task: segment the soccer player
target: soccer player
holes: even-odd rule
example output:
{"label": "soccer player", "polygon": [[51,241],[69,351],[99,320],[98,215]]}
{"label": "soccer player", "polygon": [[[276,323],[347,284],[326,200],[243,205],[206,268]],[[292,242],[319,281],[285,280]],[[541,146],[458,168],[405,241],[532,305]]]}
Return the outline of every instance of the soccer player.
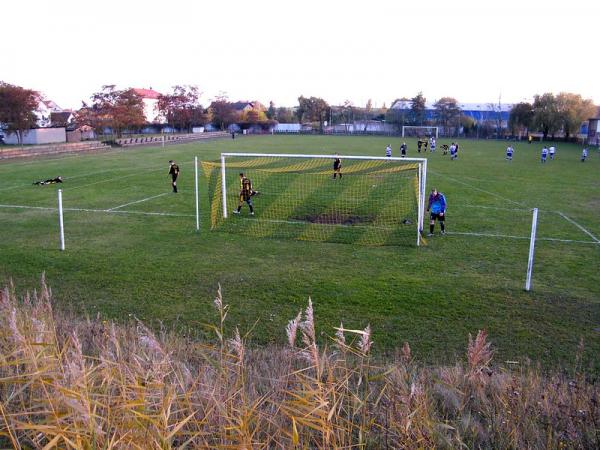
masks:
{"label": "soccer player", "polygon": [[447,155],[448,154],[449,146],[447,144],[443,144],[441,147],[443,151],[443,155]]}
{"label": "soccer player", "polygon": [[180,172],[180,170],[177,164],[172,160],[170,160],[169,163],[169,173],[167,173],[171,176],[172,182],[172,188],[174,193],[178,193],[176,181]]}
{"label": "soccer player", "polygon": [[435,137],[432,136],[430,139],[430,151],[431,153],[435,152],[436,146],[436,141]]}
{"label": "soccer player", "polygon": [[506,150],[506,159],[510,161],[512,161],[514,150],[514,148],[510,145],[509,145]]}
{"label": "soccer player", "polygon": [[400,147],[400,149],[401,157],[405,157],[407,153],[407,146],[405,142],[403,142]]}
{"label": "soccer player", "polygon": [[234,214],[240,214],[241,209],[244,202],[248,204],[250,211],[250,215],[254,215],[254,210],[252,201],[252,197],[258,193],[253,189],[251,180],[245,176],[243,172],[239,174],[240,178],[240,189],[238,209],[233,211]]}
{"label": "soccer player", "polygon": [[418,149],[418,153],[421,153],[421,149],[423,144],[423,142],[420,137],[417,143]]}
{"label": "soccer player", "polygon": [[533,139],[532,135],[528,135],[528,144],[531,144],[532,143]]}
{"label": "soccer player", "polygon": [[450,152],[451,160],[455,160],[457,158],[458,146],[453,142],[450,146],[449,151],[450,149]]}
{"label": "soccer player", "polygon": [[551,160],[554,160],[554,158],[556,150],[554,146],[550,146],[549,149],[549,155]]}
{"label": "soccer player", "polygon": [[581,162],[585,162],[586,159],[588,155],[588,150],[587,148],[583,148],[581,158]]}
{"label": "soccer player", "polygon": [[392,155],[392,149],[391,145],[388,145],[386,148],[386,157],[391,157]]}
{"label": "soccer player", "polygon": [[541,162],[544,163],[545,163],[547,158],[548,152],[548,148],[545,146],[544,146],[541,153]]}
{"label": "soccer player", "polygon": [[63,183],[61,175],[52,179],[47,179],[43,181],[37,181],[32,184],[36,185],[46,185],[50,184]]}
{"label": "soccer player", "polygon": [[428,212],[431,211],[430,216],[430,231],[428,236],[433,236],[435,222],[436,218],[439,221],[441,229],[441,234],[444,235],[445,233],[445,219],[446,203],[445,196],[434,188],[431,192],[429,199],[427,210]]}
{"label": "soccer player", "polygon": [[335,180],[337,175],[339,174],[340,181],[342,179],[342,175],[341,170],[342,164],[341,159],[340,159],[338,154],[336,152],[335,158],[333,164],[333,171],[334,171],[333,175],[333,179]]}

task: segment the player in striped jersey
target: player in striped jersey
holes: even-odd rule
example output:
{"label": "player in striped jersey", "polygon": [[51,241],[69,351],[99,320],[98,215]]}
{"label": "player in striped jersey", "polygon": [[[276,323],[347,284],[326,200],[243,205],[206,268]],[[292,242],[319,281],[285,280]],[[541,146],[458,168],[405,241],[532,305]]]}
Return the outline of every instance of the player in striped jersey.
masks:
{"label": "player in striped jersey", "polygon": [[244,173],[240,173],[240,187],[239,202],[237,210],[233,210],[234,214],[240,214],[241,209],[244,202],[248,204],[250,210],[250,214],[254,216],[254,210],[252,201],[252,197],[258,193],[253,190],[252,182]]}

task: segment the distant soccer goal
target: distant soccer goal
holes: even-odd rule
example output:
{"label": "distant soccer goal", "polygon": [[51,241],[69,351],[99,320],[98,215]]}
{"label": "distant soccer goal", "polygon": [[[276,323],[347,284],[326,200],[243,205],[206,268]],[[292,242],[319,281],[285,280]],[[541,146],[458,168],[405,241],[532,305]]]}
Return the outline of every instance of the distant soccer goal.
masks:
{"label": "distant soccer goal", "polygon": [[439,127],[431,126],[402,126],[402,137],[423,137],[425,136],[438,138]]}
{"label": "distant soccer goal", "polygon": [[[427,160],[419,158],[393,158],[362,156],[283,154],[222,153],[220,162],[203,162],[202,167],[209,184],[210,218],[212,229],[239,233],[251,238],[266,237],[373,245],[419,245],[423,219]],[[241,195],[243,180],[241,173],[252,183],[252,190],[257,193],[249,198],[254,214],[251,213],[247,196]],[[338,157],[341,161],[341,168],[334,179],[334,161]]]}

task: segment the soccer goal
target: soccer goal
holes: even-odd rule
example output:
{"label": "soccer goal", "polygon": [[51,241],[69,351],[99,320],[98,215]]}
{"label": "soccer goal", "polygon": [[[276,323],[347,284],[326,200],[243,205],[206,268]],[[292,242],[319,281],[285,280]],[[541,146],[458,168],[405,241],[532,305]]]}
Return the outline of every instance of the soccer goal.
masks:
{"label": "soccer goal", "polygon": [[[419,245],[424,213],[427,160],[420,158],[393,158],[364,156],[288,154],[222,153],[220,162],[203,162],[202,167],[208,182],[211,229],[242,233],[249,238],[266,237],[373,245]],[[241,180],[240,173],[250,180],[257,194],[251,197],[254,212],[252,216],[247,202],[240,200]],[[333,162],[338,157],[342,163],[340,172],[334,177]],[[241,206],[240,214],[232,214]]]}
{"label": "soccer goal", "polygon": [[402,137],[420,137],[425,136],[438,138],[438,133],[439,127],[431,126],[402,126]]}

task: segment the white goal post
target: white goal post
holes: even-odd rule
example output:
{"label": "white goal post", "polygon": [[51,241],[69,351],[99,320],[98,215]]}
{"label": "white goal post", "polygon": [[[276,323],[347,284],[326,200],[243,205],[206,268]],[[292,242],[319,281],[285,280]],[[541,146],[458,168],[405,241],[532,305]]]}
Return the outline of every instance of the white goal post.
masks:
{"label": "white goal post", "polygon": [[383,161],[398,163],[411,163],[417,166],[416,175],[418,178],[417,188],[419,192],[416,192],[418,201],[417,210],[417,223],[416,229],[417,245],[420,245],[424,219],[426,195],[427,158],[376,157],[370,156],[357,156],[330,154],[328,155],[319,154],[315,155],[311,154],[296,154],[242,153],[221,153],[220,163],[220,175],[222,202],[222,214],[223,218],[227,218],[229,213],[227,205],[227,181],[226,172],[227,158],[237,157],[256,158],[288,158],[333,160],[337,158],[344,160]]}
{"label": "white goal post", "polygon": [[424,134],[428,136],[434,135],[434,136],[437,140],[438,138],[439,127],[435,126],[402,126],[402,137],[406,137],[406,131],[409,130],[424,130],[425,132]]}

